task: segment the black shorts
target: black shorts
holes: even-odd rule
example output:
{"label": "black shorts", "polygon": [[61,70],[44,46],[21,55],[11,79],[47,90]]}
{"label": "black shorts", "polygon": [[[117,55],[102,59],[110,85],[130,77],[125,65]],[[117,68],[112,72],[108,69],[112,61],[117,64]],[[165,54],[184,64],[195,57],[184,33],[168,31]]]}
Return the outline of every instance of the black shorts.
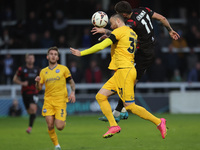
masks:
{"label": "black shorts", "polygon": [[22,94],[23,99],[23,103],[24,103],[26,109],[29,109],[31,103],[36,104],[37,104],[37,103],[39,99],[38,95],[34,95],[30,94],[32,95],[28,94]]}
{"label": "black shorts", "polygon": [[[154,51],[154,47],[150,47],[152,48],[149,48],[145,50],[144,49],[142,50],[138,49],[135,55],[135,61],[136,65],[135,66],[137,73],[137,80],[140,80],[141,78],[144,74],[147,69],[151,66],[154,61],[155,57]],[[143,52],[145,51],[149,52],[147,53]]]}

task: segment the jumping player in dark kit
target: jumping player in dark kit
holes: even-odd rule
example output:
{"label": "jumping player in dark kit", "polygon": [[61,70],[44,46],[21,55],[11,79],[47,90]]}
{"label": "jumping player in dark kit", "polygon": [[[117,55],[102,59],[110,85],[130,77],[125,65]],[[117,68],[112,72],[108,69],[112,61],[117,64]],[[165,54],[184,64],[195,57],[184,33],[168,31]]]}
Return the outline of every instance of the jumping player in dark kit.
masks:
{"label": "jumping player in dark kit", "polygon": [[34,66],[35,58],[33,54],[26,54],[25,58],[26,64],[27,65],[19,67],[14,76],[13,79],[14,82],[21,85],[22,86],[21,91],[22,96],[24,105],[26,109],[28,114],[30,115],[29,120],[29,126],[26,131],[27,133],[31,133],[32,128],[34,121],[36,117],[37,107],[37,103],[39,99],[38,96],[38,91],[35,86],[35,77],[39,75],[40,70],[39,68]]}
{"label": "jumping player in dark kit", "polygon": [[[127,21],[126,20],[126,25],[131,27],[136,33],[138,35],[137,50],[135,56],[135,61],[136,65],[135,67],[137,71],[137,77],[135,85],[140,79],[153,62],[155,56],[154,52],[155,42],[154,35],[154,31],[152,23],[152,19],[155,19],[161,22],[164,27],[168,30],[169,34],[172,39],[176,40],[180,37],[178,33],[173,30],[168,21],[165,17],[157,13],[146,7],[142,7],[133,9],[129,3],[125,1],[119,1],[115,6],[115,11],[123,16]],[[114,118],[115,116],[116,121],[120,122],[120,119],[127,119],[128,117],[128,112],[120,113],[124,106],[120,98],[118,104],[116,108],[113,112]],[[107,29],[94,27],[91,31],[94,34],[99,33],[103,33],[104,35],[99,39],[103,39],[106,37],[110,35],[111,31]],[[103,121],[107,121],[107,117],[104,117],[98,118]]]}

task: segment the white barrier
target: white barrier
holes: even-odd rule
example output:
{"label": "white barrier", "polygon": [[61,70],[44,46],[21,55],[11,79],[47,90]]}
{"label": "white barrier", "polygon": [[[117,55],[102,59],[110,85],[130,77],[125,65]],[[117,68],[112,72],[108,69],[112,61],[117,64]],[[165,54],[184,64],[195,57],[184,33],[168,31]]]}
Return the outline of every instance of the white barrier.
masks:
{"label": "white barrier", "polygon": [[[162,82],[158,83],[138,83],[137,85],[137,89],[175,89],[180,91],[178,92],[185,93],[187,90],[187,88],[196,88],[200,89],[200,82],[192,83],[191,83],[184,82],[180,83]],[[21,86],[19,85],[0,85],[0,92],[2,97],[3,95],[1,94],[6,92],[11,94],[9,95],[13,98],[15,98],[17,96],[17,92],[19,93]],[[103,86],[103,83],[97,84],[93,84],[79,83],[81,84],[76,84],[76,89],[79,90],[99,89]],[[44,90],[44,85],[43,88]]]}
{"label": "white barrier", "polygon": [[176,114],[181,113],[192,114],[196,113],[200,113],[200,92],[189,91],[187,92],[171,92],[169,98],[169,107],[170,113]]}

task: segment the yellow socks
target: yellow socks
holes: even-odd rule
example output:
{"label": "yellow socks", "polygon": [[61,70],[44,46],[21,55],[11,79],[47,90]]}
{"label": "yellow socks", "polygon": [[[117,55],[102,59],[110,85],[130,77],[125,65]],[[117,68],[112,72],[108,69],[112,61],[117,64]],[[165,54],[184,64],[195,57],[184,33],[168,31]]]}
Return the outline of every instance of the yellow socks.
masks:
{"label": "yellow socks", "polygon": [[130,105],[126,107],[125,106],[126,110],[130,110],[132,113],[137,115],[142,118],[146,120],[148,120],[152,122],[156,125],[159,125],[161,122],[161,120],[153,115],[144,108],[135,104],[136,103],[134,103]]}
{"label": "yellow socks", "polygon": [[52,141],[55,146],[59,144],[58,141],[57,135],[56,134],[55,129],[51,129],[53,130],[48,130],[49,135]]}
{"label": "yellow socks", "polygon": [[110,105],[106,96],[99,93],[98,92],[96,96],[96,100],[97,100],[104,115],[105,115],[109,122],[110,126],[117,126],[117,124],[112,113],[112,110]]}

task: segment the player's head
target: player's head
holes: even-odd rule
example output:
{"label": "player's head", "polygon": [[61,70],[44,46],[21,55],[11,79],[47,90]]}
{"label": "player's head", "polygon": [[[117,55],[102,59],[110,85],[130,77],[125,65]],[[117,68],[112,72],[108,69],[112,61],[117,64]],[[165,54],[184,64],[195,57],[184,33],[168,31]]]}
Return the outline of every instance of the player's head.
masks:
{"label": "player's head", "polygon": [[130,4],[126,1],[121,1],[116,4],[114,10],[115,8],[116,13],[118,13],[122,15],[123,17],[128,18],[128,17],[132,12],[132,8]]}
{"label": "player's head", "polygon": [[125,25],[123,16],[122,16],[119,14],[115,14],[111,16],[110,19],[111,28],[114,29],[115,29],[124,25]]}
{"label": "player's head", "polygon": [[47,58],[49,62],[49,63],[54,64],[56,64],[59,59],[59,51],[57,47],[50,47],[48,50],[47,54]]}
{"label": "player's head", "polygon": [[35,58],[33,54],[26,54],[25,57],[25,61],[27,65],[33,65],[35,61]]}

